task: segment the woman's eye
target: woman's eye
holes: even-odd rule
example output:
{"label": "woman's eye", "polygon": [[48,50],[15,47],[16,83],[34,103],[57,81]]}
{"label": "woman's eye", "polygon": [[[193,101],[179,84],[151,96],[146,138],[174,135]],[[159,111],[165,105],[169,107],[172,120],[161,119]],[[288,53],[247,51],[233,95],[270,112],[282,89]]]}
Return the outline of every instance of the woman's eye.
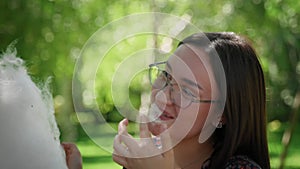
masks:
{"label": "woman's eye", "polygon": [[172,77],[170,74],[166,73],[166,78],[167,76],[168,81],[172,81],[173,78]]}
{"label": "woman's eye", "polygon": [[186,95],[190,97],[196,98],[195,94],[192,93],[191,90],[187,89],[189,88],[182,87],[182,92]]}

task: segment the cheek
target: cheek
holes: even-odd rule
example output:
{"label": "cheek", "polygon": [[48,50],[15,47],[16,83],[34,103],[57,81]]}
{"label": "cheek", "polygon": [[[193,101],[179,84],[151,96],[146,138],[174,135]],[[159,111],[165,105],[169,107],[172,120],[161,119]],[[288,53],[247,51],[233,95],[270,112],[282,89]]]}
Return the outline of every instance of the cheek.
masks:
{"label": "cheek", "polygon": [[184,112],[180,112],[178,122],[180,123],[179,126],[185,125],[189,125],[189,130],[186,137],[192,137],[198,135],[199,135],[206,120],[208,113],[210,107],[209,104],[201,104],[201,106],[200,108],[198,103],[198,106],[192,106]]}

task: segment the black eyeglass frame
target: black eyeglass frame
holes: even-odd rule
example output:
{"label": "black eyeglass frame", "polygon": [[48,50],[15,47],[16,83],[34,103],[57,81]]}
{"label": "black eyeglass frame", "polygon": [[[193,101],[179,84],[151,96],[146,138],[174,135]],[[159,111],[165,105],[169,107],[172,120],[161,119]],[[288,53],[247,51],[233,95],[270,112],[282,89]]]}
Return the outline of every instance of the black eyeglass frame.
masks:
{"label": "black eyeglass frame", "polygon": [[[163,72],[164,76],[168,79],[167,76],[168,75],[172,76],[168,73],[168,72],[159,68],[158,65],[166,64],[167,62],[168,61],[164,61],[160,62],[156,62],[149,65],[149,70],[148,72],[149,80],[152,86],[153,86],[153,84],[151,78],[152,80],[151,76],[152,78],[151,68],[156,66],[157,67],[159,71]],[[198,103],[216,103],[220,101],[218,100],[205,100],[194,98],[196,97],[191,94],[186,93],[191,97],[189,98],[188,98],[185,96],[186,99],[190,99],[188,100],[190,101],[188,105],[184,107],[188,107],[191,103],[191,102]],[[170,80],[165,80],[167,81],[166,82],[164,86],[160,89],[157,90],[162,90],[166,88],[168,85],[172,88],[173,88],[173,84],[168,81]],[[180,107],[179,105],[175,104],[176,105]],[[183,94],[182,96],[184,96]]]}

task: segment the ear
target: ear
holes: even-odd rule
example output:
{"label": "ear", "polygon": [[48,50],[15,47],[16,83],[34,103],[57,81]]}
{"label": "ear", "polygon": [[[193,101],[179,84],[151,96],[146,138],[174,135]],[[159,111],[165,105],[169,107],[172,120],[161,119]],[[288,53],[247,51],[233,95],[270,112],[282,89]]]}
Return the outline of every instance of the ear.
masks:
{"label": "ear", "polygon": [[217,118],[217,120],[213,122],[213,125],[217,128],[223,128],[221,127],[225,125],[227,121],[226,119],[222,114],[222,116]]}
{"label": "ear", "polygon": [[227,120],[225,116],[223,115],[225,114],[223,114],[220,119],[220,124],[221,122],[223,126],[224,125],[227,123]]}

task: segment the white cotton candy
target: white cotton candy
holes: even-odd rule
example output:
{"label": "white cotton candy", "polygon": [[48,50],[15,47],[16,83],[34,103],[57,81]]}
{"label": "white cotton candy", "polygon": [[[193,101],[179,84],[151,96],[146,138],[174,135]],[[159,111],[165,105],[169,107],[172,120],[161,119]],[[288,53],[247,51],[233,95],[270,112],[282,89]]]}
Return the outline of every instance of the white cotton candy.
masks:
{"label": "white cotton candy", "polygon": [[0,54],[0,169],[67,169],[64,152],[60,144],[59,137],[60,134],[55,119],[52,98],[50,93],[46,90],[37,88],[28,75],[21,59],[16,57],[16,50],[11,45],[4,54]]}

